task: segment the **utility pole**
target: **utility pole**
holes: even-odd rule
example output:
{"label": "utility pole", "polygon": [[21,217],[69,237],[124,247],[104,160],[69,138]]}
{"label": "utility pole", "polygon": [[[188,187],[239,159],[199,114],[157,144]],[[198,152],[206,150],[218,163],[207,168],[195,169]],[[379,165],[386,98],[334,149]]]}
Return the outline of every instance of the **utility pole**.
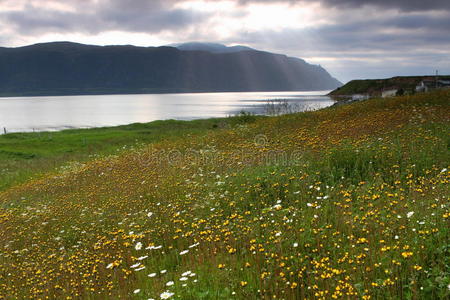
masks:
{"label": "utility pole", "polygon": [[438,87],[438,70],[436,70],[435,85],[436,90]]}

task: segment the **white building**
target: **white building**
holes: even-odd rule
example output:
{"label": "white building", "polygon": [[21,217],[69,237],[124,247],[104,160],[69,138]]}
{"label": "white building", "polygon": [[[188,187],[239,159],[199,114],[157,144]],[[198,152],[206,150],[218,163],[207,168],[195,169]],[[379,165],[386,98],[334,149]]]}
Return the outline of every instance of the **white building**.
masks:
{"label": "white building", "polygon": [[425,81],[422,81],[418,84],[420,85],[417,85],[415,89],[417,93],[418,92],[427,92],[428,90],[428,86],[423,82]]}
{"label": "white building", "polygon": [[416,92],[426,92],[430,90],[442,88],[449,88],[450,86],[450,80],[423,80],[415,88]]}
{"label": "white building", "polygon": [[369,99],[369,96],[364,94],[353,94],[352,97],[352,101],[358,101],[365,100]]}
{"label": "white building", "polygon": [[392,90],[388,90],[382,91],[382,98],[384,98],[396,96],[398,90],[396,89],[390,89]]}

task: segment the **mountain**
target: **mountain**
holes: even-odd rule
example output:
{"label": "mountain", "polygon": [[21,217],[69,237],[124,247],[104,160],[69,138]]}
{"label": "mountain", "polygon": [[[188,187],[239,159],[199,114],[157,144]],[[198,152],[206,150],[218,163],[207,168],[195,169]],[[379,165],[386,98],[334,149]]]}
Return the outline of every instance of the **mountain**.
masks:
{"label": "mountain", "polygon": [[65,42],[54,42],[15,48],[0,48],[0,95],[54,95],[132,93],[220,92],[237,91],[284,91],[325,90],[337,88],[341,83],[332,77],[320,66],[308,64],[303,60],[282,55],[254,50],[219,52],[191,50],[187,51],[172,47],[96,46]]}
{"label": "mountain", "polygon": [[239,45],[235,46],[228,47],[222,44],[214,43],[189,42],[191,43],[175,44],[169,46],[171,46],[175,47],[180,50],[185,51],[205,51],[213,53],[231,53],[243,51],[254,51],[256,50],[249,47]]}

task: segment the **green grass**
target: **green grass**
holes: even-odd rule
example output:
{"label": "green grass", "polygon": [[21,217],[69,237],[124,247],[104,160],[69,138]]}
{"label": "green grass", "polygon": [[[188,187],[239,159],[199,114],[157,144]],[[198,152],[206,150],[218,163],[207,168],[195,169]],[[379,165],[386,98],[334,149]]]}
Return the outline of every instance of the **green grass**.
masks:
{"label": "green grass", "polygon": [[170,120],[145,123],[139,123],[121,126],[100,128],[67,130],[55,132],[13,133],[0,135],[0,191],[17,184],[24,182],[32,177],[37,177],[72,162],[85,162],[102,155],[113,155],[144,144],[165,142],[194,135],[200,135],[212,130],[218,130],[232,126],[254,122],[258,117],[244,114],[233,117],[226,118],[185,121]]}

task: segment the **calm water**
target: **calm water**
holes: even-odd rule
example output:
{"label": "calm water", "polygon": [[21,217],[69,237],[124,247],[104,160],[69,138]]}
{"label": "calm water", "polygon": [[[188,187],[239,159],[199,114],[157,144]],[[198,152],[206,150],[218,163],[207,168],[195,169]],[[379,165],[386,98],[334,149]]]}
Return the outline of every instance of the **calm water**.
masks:
{"label": "calm water", "polygon": [[316,92],[265,92],[231,93],[169,94],[115,95],[75,96],[29,97],[22,97],[0,98],[0,126],[2,134],[4,126],[8,132],[27,131],[59,130],[64,129],[123,125],[138,122],[147,122],[168,119],[188,120],[201,118],[222,117],[236,114],[243,110],[257,114],[265,114],[268,100],[284,99],[294,106],[297,110],[314,110],[332,105],[335,102],[325,95],[328,91],[320,91]]}

